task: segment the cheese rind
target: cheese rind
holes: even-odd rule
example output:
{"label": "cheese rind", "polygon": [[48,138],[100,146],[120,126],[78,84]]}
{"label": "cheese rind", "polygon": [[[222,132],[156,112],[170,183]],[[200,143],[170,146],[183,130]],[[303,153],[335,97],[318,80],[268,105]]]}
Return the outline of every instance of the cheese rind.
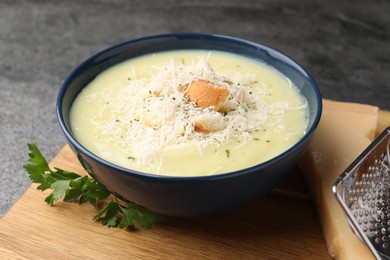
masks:
{"label": "cheese rind", "polygon": [[352,103],[339,102],[323,100],[323,110],[321,119],[317,129],[313,136],[307,152],[300,163],[300,167],[304,174],[316,205],[325,239],[331,256],[337,259],[374,259],[368,248],[355,236],[348,224],[345,214],[333,194],[332,187],[338,177],[357,157],[371,142],[375,136],[378,114],[378,108],[374,106]]}

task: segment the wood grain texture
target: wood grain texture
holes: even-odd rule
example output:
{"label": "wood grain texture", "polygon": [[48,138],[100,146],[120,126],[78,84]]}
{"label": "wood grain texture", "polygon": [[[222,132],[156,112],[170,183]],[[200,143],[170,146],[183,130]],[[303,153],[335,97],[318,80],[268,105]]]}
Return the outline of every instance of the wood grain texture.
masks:
{"label": "wood grain texture", "polygon": [[[134,231],[123,230],[115,228],[108,228],[91,220],[96,211],[90,204],[81,205],[59,202],[53,208],[45,203],[44,199],[47,194],[37,190],[34,183],[16,204],[4,217],[0,222],[0,259],[168,259],[200,258],[210,259],[330,259],[314,208],[302,175],[299,171],[293,171],[282,183],[266,196],[240,209],[224,215],[205,218],[184,219],[178,218],[162,217],[151,230],[138,229]],[[57,167],[85,174],[69,147],[65,146],[51,162],[51,167]],[[378,123],[378,132],[382,131],[390,122],[390,113],[381,111]]]}

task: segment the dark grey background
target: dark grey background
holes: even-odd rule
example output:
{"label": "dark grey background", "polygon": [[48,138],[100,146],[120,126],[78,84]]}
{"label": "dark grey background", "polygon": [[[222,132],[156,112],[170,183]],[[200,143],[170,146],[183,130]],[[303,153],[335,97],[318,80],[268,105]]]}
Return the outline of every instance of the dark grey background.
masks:
{"label": "dark grey background", "polygon": [[251,0],[232,1],[214,0],[198,1],[176,0],[152,1],[110,0],[40,0],[34,1],[0,0],[0,201],[0,218],[12,206],[30,184],[29,178],[22,168],[28,157],[27,143],[35,141],[49,161],[66,144],[57,122],[55,111],[56,95],[63,80],[75,66],[94,53],[111,45],[134,38],[154,34],[180,32],[205,32],[223,34],[246,38],[272,47],[288,55],[305,67],[314,76],[324,97],[337,100],[369,103],[390,110],[390,0],[365,1],[327,0],[318,1],[308,0],[295,1],[281,0]]}

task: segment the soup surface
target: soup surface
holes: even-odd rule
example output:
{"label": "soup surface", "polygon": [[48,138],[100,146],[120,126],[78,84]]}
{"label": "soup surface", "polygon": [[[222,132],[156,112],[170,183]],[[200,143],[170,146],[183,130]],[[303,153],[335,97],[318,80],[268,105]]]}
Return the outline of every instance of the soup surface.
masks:
{"label": "soup surface", "polygon": [[219,174],[243,169],[271,159],[291,147],[304,135],[307,128],[308,109],[307,102],[290,80],[270,66],[248,58],[224,52],[214,51],[183,50],[157,53],[134,58],[107,69],[86,86],[77,96],[72,106],[70,116],[71,129],[78,141],[88,149],[103,159],[123,167],[147,173],[174,176],[199,176]]}

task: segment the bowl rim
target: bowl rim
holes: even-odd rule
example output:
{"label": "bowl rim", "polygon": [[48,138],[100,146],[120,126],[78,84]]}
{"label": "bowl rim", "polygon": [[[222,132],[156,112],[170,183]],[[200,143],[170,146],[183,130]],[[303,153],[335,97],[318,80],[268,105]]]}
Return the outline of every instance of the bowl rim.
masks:
{"label": "bowl rim", "polygon": [[[206,181],[223,179],[241,175],[251,172],[258,171],[292,153],[295,148],[299,146],[310,138],[312,134],[318,125],[322,114],[322,98],[317,84],[309,72],[297,62],[285,54],[275,49],[256,42],[233,36],[209,33],[196,33],[185,32],[183,33],[177,33],[159,34],[141,37],[126,41],[116,44],[97,52],[83,61],[73,69],[63,82],[61,86],[57,97],[56,108],[57,119],[65,136],[72,145],[76,148],[77,152],[81,152],[94,160],[116,171],[126,175],[130,175],[157,181],[174,181],[178,182],[199,181]],[[291,64],[303,74],[313,88],[318,107],[314,120],[302,138],[289,148],[276,156],[268,160],[246,168],[230,172],[208,176],[168,176],[142,172],[120,166],[98,156],[82,145],[73,135],[65,122],[62,108],[64,96],[71,82],[81,69],[87,66],[101,56],[109,52],[121,47],[146,41],[167,39],[168,38],[173,38],[178,40],[192,38],[205,39],[209,39],[221,41],[227,41],[264,50],[273,56],[282,57]]]}

